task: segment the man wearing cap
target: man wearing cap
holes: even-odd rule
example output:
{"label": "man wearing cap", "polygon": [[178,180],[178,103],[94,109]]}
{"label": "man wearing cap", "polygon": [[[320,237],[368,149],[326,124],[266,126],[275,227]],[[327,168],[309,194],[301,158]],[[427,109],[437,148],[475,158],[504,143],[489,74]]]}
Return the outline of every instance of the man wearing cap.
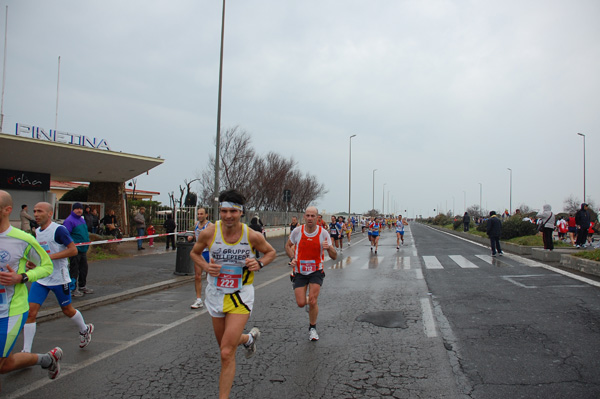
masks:
{"label": "man wearing cap", "polygon": [[[75,287],[71,294],[74,297],[80,297],[86,294],[92,294],[94,291],[86,286],[88,270],[87,253],[89,246],[77,246],[77,255],[69,258],[70,263],[69,270],[71,280],[75,283]],[[90,241],[86,222],[82,215],[83,213],[83,207],[81,203],[77,202],[73,204],[71,213],[65,220],[63,225],[67,230],[76,244]]]}

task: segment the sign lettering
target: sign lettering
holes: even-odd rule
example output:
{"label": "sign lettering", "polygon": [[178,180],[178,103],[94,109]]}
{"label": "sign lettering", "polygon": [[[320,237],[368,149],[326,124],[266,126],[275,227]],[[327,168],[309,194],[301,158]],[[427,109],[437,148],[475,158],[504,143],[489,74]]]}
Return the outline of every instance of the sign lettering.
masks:
{"label": "sign lettering", "polygon": [[49,141],[67,144],[77,145],[87,147],[98,149],[110,150],[108,142],[104,139],[93,138],[80,135],[51,129],[47,131],[42,128],[35,126],[17,123],[15,134],[17,136],[31,138],[45,141]]}

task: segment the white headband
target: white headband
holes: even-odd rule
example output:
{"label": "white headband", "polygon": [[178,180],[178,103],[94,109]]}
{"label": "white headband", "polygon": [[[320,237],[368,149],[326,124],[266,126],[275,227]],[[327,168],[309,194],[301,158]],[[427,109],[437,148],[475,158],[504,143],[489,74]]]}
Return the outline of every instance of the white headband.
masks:
{"label": "white headband", "polygon": [[230,202],[221,202],[220,205],[221,208],[233,208],[238,209],[241,211],[243,211],[243,205]]}

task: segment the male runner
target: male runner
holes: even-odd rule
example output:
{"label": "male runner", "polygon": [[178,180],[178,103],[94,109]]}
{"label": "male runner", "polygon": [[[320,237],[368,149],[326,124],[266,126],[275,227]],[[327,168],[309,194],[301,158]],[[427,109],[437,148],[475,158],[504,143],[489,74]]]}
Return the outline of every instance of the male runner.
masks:
{"label": "male runner", "polygon": [[[331,238],[328,232],[320,226],[316,225],[318,211],[316,207],[311,206],[306,209],[304,217],[305,224],[291,233],[285,248],[289,257],[293,259],[291,264],[295,272],[293,282],[295,297],[298,306],[303,307],[309,304],[309,339],[316,342],[319,338],[316,329],[316,324],[318,316],[318,298],[325,274],[323,269],[324,257],[324,250],[328,251],[329,257],[335,260],[337,256],[336,250],[331,244]],[[309,288],[308,299],[307,296],[307,288]]]}
{"label": "male runner", "polygon": [[[57,347],[45,354],[19,353],[10,353],[27,317],[28,308],[26,282],[38,280],[51,274],[53,269],[52,261],[48,255],[37,242],[33,236],[11,226],[9,218],[13,208],[12,198],[8,192],[0,190],[0,297],[2,301],[0,305],[0,367],[0,374],[39,364],[43,368],[48,370],[49,379],[55,379],[60,372],[60,361],[63,353],[61,348]],[[26,271],[26,263],[30,259],[39,266],[31,270]]]}
{"label": "male runner", "polygon": [[324,229],[329,231],[329,227],[327,223],[322,219],[322,215],[320,213],[317,218],[317,226],[320,226],[324,228]]}
{"label": "male runner", "polygon": [[[203,276],[206,272],[197,264],[195,262],[194,266],[195,274],[195,282],[196,300],[191,306],[192,309],[196,309],[204,307],[201,297],[202,287],[202,280]],[[214,225],[206,219],[208,215],[205,208],[199,208],[197,211],[197,222],[194,229],[194,237],[197,242],[200,233],[210,225]],[[205,248],[202,254],[206,262],[209,262],[209,252],[208,248]],[[189,242],[194,238],[188,237]]]}
{"label": "male runner", "polygon": [[[72,306],[69,287],[70,279],[68,263],[68,258],[77,255],[77,249],[70,235],[65,227],[51,221],[53,210],[52,205],[46,202],[36,204],[33,211],[35,219],[39,226],[36,230],[36,239],[49,255],[54,267],[52,274],[32,283],[29,294],[29,313],[23,331],[24,341],[23,352],[30,352],[36,332],[36,320],[39,309],[52,290],[64,314],[74,322],[79,329],[80,342],[79,347],[84,348],[90,343],[94,329],[94,324],[86,324],[81,313]],[[27,267],[36,267],[33,263],[27,261]]]}
{"label": "male runner", "polygon": [[402,241],[402,245],[404,245],[404,226],[408,225],[408,223],[404,218],[403,220],[402,215],[398,215],[398,218],[396,222],[397,245],[397,249],[399,249],[400,244],[400,240]]}
{"label": "male runner", "polygon": [[[244,211],[245,197],[235,190],[227,190],[219,194],[220,210],[220,220],[201,231],[191,253],[192,260],[208,273],[208,283],[206,289],[205,305],[212,318],[214,332],[220,349],[221,357],[221,370],[219,384],[219,398],[228,398],[234,380],[236,363],[235,356],[238,344],[246,347],[246,358],[252,357],[256,351],[256,342],[260,335],[259,329],[255,327],[251,329],[249,334],[242,334],[251,312],[254,301],[254,272],[259,270],[275,258],[276,252],[260,233],[252,230],[240,221]],[[202,254],[207,246],[210,251],[210,261],[206,262]],[[256,260],[254,253],[255,249],[265,254],[260,260]]]}

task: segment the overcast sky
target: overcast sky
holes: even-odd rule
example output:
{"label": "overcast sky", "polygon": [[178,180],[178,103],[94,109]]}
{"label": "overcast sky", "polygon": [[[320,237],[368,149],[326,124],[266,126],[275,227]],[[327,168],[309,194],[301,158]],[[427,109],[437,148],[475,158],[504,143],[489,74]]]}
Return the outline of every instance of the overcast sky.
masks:
{"label": "overcast sky", "polygon": [[[510,173],[513,169],[512,209],[524,203],[537,210],[547,203],[560,212],[567,196],[583,197],[583,140],[577,133],[587,134],[587,196],[600,204],[600,1],[537,1],[265,0],[228,0],[226,11],[222,111],[222,128],[239,126],[251,134],[254,146],[261,155],[271,151],[296,159],[299,170],[316,175],[329,191],[316,204],[328,212],[348,211],[349,136],[356,134],[352,141],[352,212],[364,212],[373,206],[373,169],[375,173],[375,208],[381,209],[384,192],[387,210],[432,216],[434,209],[455,209],[457,213],[480,201],[481,182],[483,209],[501,211],[509,208]],[[54,129],[57,85],[57,59],[61,57],[58,130],[106,139],[113,150],[165,159],[165,163],[137,180],[138,189],[162,192],[158,200],[168,204],[167,194],[205,168],[208,155],[213,154],[216,129],[220,36],[222,2],[218,0],[160,1],[13,0],[0,2],[2,34],[6,4],[8,8],[8,40],[3,132],[14,134],[16,122]]]}

